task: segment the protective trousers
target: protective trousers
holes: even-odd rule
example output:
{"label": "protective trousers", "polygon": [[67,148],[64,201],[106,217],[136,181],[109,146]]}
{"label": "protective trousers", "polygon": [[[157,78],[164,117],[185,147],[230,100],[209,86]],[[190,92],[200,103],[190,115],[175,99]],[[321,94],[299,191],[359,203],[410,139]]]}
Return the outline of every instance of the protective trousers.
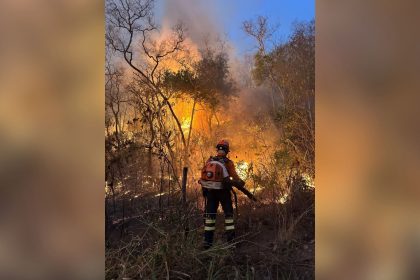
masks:
{"label": "protective trousers", "polygon": [[206,202],[205,217],[204,240],[204,244],[205,248],[209,248],[213,243],[214,234],[216,222],[217,210],[220,202],[225,216],[225,233],[227,241],[229,242],[233,240],[235,236],[234,225],[234,220],[232,202],[230,189],[223,189],[219,190],[213,189],[208,189],[205,196]]}

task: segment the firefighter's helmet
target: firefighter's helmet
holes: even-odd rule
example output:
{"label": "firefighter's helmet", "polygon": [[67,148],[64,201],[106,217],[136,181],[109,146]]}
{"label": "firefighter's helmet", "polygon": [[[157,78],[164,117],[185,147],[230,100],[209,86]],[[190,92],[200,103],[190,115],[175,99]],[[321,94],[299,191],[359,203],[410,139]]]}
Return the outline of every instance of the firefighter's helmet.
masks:
{"label": "firefighter's helmet", "polygon": [[221,139],[223,140],[220,140],[216,146],[216,149],[219,150],[224,150],[227,154],[229,151],[229,142],[225,140]]}

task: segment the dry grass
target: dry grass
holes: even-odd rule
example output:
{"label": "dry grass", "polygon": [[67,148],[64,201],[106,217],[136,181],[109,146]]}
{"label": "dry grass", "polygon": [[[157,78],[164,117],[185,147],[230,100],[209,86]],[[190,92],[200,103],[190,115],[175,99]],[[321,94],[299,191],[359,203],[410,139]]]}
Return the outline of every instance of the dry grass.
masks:
{"label": "dry grass", "polygon": [[[237,224],[237,232],[239,236],[233,244],[224,243],[222,235],[222,219],[218,219],[218,226],[215,238],[215,244],[210,250],[202,250],[202,214],[192,203],[184,214],[177,205],[162,212],[157,208],[146,213],[143,209],[135,208],[131,209],[133,213],[138,213],[134,218],[125,220],[123,233],[121,237],[121,223],[113,224],[109,230],[106,254],[106,279],[314,279],[314,218],[313,189],[284,204],[273,204],[256,206],[247,202],[240,205],[240,214]],[[185,224],[189,226],[188,234],[185,234]],[[141,200],[138,205],[146,205]]]}

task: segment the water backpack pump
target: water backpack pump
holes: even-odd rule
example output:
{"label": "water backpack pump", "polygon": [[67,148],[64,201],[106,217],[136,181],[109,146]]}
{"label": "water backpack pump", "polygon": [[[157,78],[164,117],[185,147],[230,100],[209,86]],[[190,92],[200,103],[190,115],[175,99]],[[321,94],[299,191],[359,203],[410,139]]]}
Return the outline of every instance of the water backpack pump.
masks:
{"label": "water backpack pump", "polygon": [[212,159],[208,161],[207,161],[203,168],[202,169],[200,183],[203,187],[210,189],[223,189],[224,185],[223,183],[225,179],[229,177],[229,174],[225,166],[222,162]]}
{"label": "water backpack pump", "polygon": [[250,199],[254,201],[258,201],[252,193],[251,193],[244,187],[245,183],[243,180],[237,180],[239,181],[234,180],[230,177],[226,167],[222,159],[220,162],[217,158],[210,158],[206,163],[202,169],[201,176],[199,182],[202,187],[209,189],[222,189],[226,187],[230,187],[234,186],[243,193]]}

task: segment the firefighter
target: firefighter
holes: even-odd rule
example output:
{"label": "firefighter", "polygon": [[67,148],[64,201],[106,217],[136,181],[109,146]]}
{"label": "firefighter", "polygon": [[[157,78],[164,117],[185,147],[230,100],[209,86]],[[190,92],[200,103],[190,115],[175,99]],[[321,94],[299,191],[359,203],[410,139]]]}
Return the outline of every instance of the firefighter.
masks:
{"label": "firefighter", "polygon": [[204,239],[204,248],[207,249],[212,246],[216,222],[216,216],[219,203],[221,204],[225,218],[225,233],[227,241],[230,242],[235,238],[235,230],[233,210],[231,193],[232,185],[239,185],[243,186],[245,182],[241,180],[237,173],[233,162],[226,156],[229,152],[229,144],[227,140],[222,140],[216,145],[217,155],[209,158],[202,170],[202,175],[199,182],[202,185],[203,195],[205,199],[205,216]]}

